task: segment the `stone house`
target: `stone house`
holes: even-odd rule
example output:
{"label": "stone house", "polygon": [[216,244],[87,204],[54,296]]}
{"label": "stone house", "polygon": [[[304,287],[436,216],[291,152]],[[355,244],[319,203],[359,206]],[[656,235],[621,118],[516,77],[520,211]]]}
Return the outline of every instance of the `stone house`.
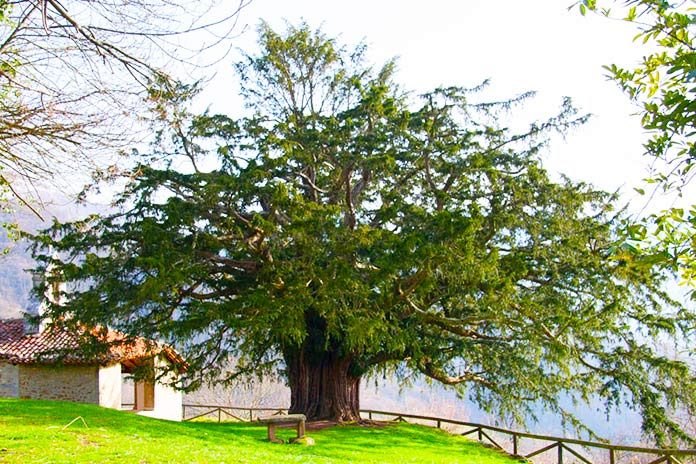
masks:
{"label": "stone house", "polygon": [[[141,338],[130,338],[119,332],[108,330],[105,335],[109,347],[106,353],[87,355],[81,350],[78,334],[64,329],[41,325],[33,329],[22,319],[0,320],[0,397],[61,400],[95,404],[116,409],[131,409],[136,413],[153,417],[178,421],[182,419],[182,393],[166,384],[176,379],[176,371],[171,372],[165,382],[129,382],[126,377],[138,367],[149,367],[155,376],[170,364],[180,366],[184,364],[179,354],[172,349]],[[122,405],[122,395],[125,388],[133,388],[134,405]]]}

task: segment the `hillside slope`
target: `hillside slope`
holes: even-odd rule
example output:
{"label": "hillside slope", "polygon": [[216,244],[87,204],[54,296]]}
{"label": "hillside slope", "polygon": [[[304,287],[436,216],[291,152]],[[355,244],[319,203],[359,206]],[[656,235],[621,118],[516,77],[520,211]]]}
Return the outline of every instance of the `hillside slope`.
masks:
{"label": "hillside slope", "polygon": [[[265,427],[240,423],[176,423],[146,418],[123,412],[87,405],[58,402],[4,399],[0,398],[0,463],[95,463],[108,462],[131,463],[347,463],[351,462],[374,463],[445,463],[510,464],[517,461],[473,442],[432,428],[402,424],[378,428],[370,427],[346,426],[310,432],[317,445],[312,447],[272,444],[266,441]],[[279,436],[287,438],[293,435],[294,431],[282,430]]]}

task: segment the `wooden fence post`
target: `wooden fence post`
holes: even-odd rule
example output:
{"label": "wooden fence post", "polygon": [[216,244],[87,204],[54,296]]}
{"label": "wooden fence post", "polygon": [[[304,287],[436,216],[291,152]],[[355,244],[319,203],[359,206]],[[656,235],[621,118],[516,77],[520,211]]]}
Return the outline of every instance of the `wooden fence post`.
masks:
{"label": "wooden fence post", "polygon": [[615,464],[616,462],[615,455],[615,451],[614,449],[610,449],[609,452],[609,460],[610,464]]}
{"label": "wooden fence post", "polygon": [[559,441],[557,445],[558,451],[558,464],[563,464],[563,444],[560,442]]}

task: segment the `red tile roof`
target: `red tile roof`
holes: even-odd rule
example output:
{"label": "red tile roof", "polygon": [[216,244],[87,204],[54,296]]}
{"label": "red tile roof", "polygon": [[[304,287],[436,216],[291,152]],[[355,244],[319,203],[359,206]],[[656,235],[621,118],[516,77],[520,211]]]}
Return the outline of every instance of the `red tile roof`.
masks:
{"label": "red tile roof", "polygon": [[58,363],[79,365],[94,364],[107,365],[127,361],[134,361],[150,358],[158,354],[163,354],[173,363],[185,369],[185,363],[179,354],[171,348],[140,337],[128,337],[123,333],[112,330],[103,332],[96,330],[89,331],[108,346],[107,352],[94,355],[88,355],[81,349],[80,336],[77,332],[59,328],[50,328],[38,333],[24,335],[24,329],[25,323],[23,319],[0,320],[0,361],[4,361],[14,364],[51,364]]}

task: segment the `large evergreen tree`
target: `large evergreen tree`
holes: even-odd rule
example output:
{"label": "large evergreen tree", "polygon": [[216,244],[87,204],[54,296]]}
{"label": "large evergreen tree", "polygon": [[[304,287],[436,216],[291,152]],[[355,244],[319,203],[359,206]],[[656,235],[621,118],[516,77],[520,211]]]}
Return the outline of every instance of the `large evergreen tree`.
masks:
{"label": "large evergreen tree", "polygon": [[[56,225],[36,238],[38,259],[68,283],[66,306],[52,305],[53,320],[70,313],[67,321],[109,325],[130,333],[168,340],[184,351],[191,366],[187,374],[192,385],[207,375],[228,377],[278,368],[286,374],[291,391],[291,411],[306,413],[310,419],[358,420],[359,388],[362,376],[384,369],[407,375],[418,373],[465,391],[483,407],[516,414],[539,402],[561,413],[560,396],[587,398],[597,393],[611,405],[627,399],[642,411],[646,427],[660,438],[676,430],[663,409],[678,402],[694,403],[695,381],[685,364],[657,356],[650,348],[651,336],[691,334],[694,318],[659,291],[659,277],[608,258],[614,240],[613,229],[621,214],[611,212],[611,196],[570,180],[552,181],[539,163],[538,152],[552,134],[584,121],[566,101],[557,116],[515,132],[497,123],[529,94],[505,102],[480,103],[478,89],[441,88],[415,98],[393,84],[394,63],[375,70],[365,65],[362,48],[348,50],[304,25],[281,35],[262,25],[259,52],[238,65],[244,94],[253,116],[235,121],[223,115],[198,115],[183,126],[181,112],[170,137],[163,135],[154,155],[179,167],[138,165],[119,200],[117,214]],[[236,372],[219,372],[229,357],[238,357]],[[182,168],[181,158],[189,160],[190,168]]]}

